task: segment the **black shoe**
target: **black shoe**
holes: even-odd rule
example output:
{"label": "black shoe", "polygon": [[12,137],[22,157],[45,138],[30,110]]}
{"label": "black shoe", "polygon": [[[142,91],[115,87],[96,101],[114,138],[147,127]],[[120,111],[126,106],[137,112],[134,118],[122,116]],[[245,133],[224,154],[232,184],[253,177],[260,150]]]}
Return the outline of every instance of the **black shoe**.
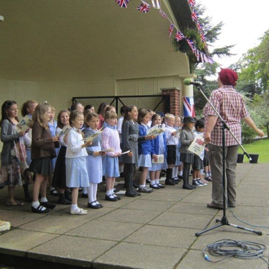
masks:
{"label": "black shoe", "polygon": [[100,204],[99,203],[97,204],[95,200],[94,202],[88,203],[88,208],[97,209],[98,209],[102,208]]}
{"label": "black shoe", "polygon": [[133,187],[137,189],[138,187],[139,189],[139,184],[135,181],[133,181]]}
{"label": "black shoe", "polygon": [[65,199],[71,202],[72,201],[71,192],[72,191],[65,191]]}
{"label": "black shoe", "polygon": [[66,205],[70,205],[71,203],[72,202],[68,200],[64,198],[65,199],[60,199],[58,200],[58,204]]}
{"label": "black shoe", "polygon": [[163,184],[158,183],[158,187],[161,188],[165,188],[165,186],[161,185]]}
{"label": "black shoe", "polygon": [[105,200],[109,201],[113,201],[114,202],[119,200],[115,197],[113,196],[115,195],[105,195]]}
{"label": "black shoe", "polygon": [[115,198],[116,196],[117,200],[121,200],[121,197],[116,195],[115,193],[114,196]]}
{"label": "black shoe", "polygon": [[166,179],[165,182],[166,185],[175,185],[174,181],[171,179]]}
{"label": "black shoe", "polygon": [[173,178],[174,183],[177,184],[179,183],[179,180],[175,178]]}
{"label": "black shoe", "polygon": [[81,197],[84,198],[88,198],[88,194],[86,194],[82,193]]}
{"label": "black shoe", "polygon": [[130,197],[134,197],[138,195],[134,192],[125,192],[125,196]]}
{"label": "black shoe", "polygon": [[32,205],[31,208],[32,212],[35,213],[49,213],[50,211],[50,209],[42,206],[43,205],[40,205],[36,208],[35,209]]}
{"label": "black shoe", "polygon": [[57,205],[46,202],[40,202],[40,205],[49,209],[54,209],[56,206]]}
{"label": "black shoe", "polygon": [[150,188],[156,189],[160,189],[159,185],[155,183],[156,184],[150,184]]}
{"label": "black shoe", "polygon": [[54,188],[50,190],[50,195],[55,196],[59,196],[59,194],[55,188]]}
{"label": "black shoe", "polygon": [[183,189],[193,190],[194,189],[193,186],[187,185],[183,185],[182,188]]}

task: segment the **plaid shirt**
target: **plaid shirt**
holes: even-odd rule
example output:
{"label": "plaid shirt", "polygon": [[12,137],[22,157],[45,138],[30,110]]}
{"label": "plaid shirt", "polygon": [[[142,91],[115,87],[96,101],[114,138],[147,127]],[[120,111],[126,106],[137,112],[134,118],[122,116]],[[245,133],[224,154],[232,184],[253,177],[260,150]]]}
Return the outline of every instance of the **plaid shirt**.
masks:
{"label": "plaid shirt", "polygon": [[[230,129],[241,144],[241,119],[249,116],[249,113],[246,108],[242,96],[231,86],[226,85],[213,91],[210,97],[210,101],[221,116],[230,128]],[[218,146],[222,146],[222,122],[218,119],[211,133],[211,144]],[[212,108],[208,102],[204,108],[205,122],[205,130],[207,123],[209,116],[217,116],[215,112]],[[228,146],[237,145],[236,141],[233,137],[228,130],[225,129],[225,145]]]}

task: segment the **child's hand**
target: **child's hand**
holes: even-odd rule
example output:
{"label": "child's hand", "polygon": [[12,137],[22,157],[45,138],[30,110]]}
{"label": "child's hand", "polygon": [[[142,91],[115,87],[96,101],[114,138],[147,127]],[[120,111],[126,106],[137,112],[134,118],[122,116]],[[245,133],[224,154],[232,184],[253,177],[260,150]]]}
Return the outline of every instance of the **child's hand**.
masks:
{"label": "child's hand", "polygon": [[170,134],[173,136],[174,136],[178,133],[175,131]]}
{"label": "child's hand", "polygon": [[53,142],[55,142],[59,141],[59,137],[55,136],[53,137],[52,138]]}
{"label": "child's hand", "polygon": [[25,133],[29,130],[25,131],[23,131],[23,130],[19,132],[19,136],[21,137],[25,135]]}
{"label": "child's hand", "polygon": [[81,146],[82,148],[85,147],[92,145],[92,141],[88,141]]}
{"label": "child's hand", "polygon": [[93,151],[93,156],[96,156],[94,157],[101,155],[101,152],[97,151],[95,151],[94,153]]}
{"label": "child's hand", "polygon": [[106,155],[106,152],[102,151],[99,151],[99,155],[104,156]]}
{"label": "child's hand", "polygon": [[159,157],[155,154],[152,156],[154,161],[157,162],[158,158]]}
{"label": "child's hand", "polygon": [[128,154],[129,157],[133,157],[133,153],[130,151]]}

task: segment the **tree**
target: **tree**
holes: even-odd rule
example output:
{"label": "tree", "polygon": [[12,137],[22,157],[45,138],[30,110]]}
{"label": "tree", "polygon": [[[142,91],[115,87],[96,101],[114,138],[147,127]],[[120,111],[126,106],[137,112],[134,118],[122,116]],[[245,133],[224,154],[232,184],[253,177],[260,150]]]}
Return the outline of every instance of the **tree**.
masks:
{"label": "tree", "polygon": [[[211,91],[217,88],[217,83],[216,79],[210,80],[216,73],[217,68],[220,66],[217,61],[217,58],[228,57],[234,55],[230,51],[235,45],[231,45],[220,48],[216,48],[211,51],[212,46],[216,40],[217,40],[223,26],[223,22],[219,22],[218,24],[213,26],[211,22],[211,18],[207,16],[203,16],[206,10],[206,9],[202,4],[198,4],[197,8],[199,15],[199,21],[203,27],[204,32],[206,40],[208,55],[216,61],[212,64],[206,63],[200,64],[202,63],[197,63],[194,67],[194,72],[199,80],[205,85],[204,90],[205,94],[208,96],[210,95]],[[201,94],[194,88],[194,94],[195,106],[196,114],[202,115],[202,110],[206,103],[206,101]]]}
{"label": "tree", "polygon": [[232,67],[238,72],[239,76],[237,88],[242,91],[247,93],[249,97],[254,97],[255,94],[260,94],[264,93],[268,91],[269,83],[269,49],[268,51],[269,45],[269,30],[265,32],[265,33],[261,39],[261,43],[256,47],[251,49],[245,54],[241,58],[238,63],[237,63]]}

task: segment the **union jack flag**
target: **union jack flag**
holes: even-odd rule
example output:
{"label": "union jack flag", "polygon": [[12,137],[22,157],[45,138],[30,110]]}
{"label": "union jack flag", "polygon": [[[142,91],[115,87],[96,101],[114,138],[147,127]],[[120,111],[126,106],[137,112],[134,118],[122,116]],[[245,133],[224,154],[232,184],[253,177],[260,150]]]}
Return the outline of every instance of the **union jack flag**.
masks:
{"label": "union jack flag", "polygon": [[195,117],[194,100],[194,98],[192,97],[183,97],[183,109],[184,117],[188,116]]}
{"label": "union jack flag", "polygon": [[150,8],[150,5],[147,3],[143,1],[142,1],[141,5],[137,8],[137,10],[143,13],[145,13],[149,12]]}
{"label": "union jack flag", "polygon": [[187,42],[189,45],[193,53],[194,53],[195,46],[194,45],[193,41],[189,40],[191,39],[186,38]]}
{"label": "union jack flag", "polygon": [[161,10],[158,12],[160,13],[162,17],[167,18],[167,15]]}
{"label": "union jack flag", "polygon": [[196,11],[193,11],[191,15],[192,20],[195,22],[198,20],[198,15]]}
{"label": "union jack flag", "polygon": [[127,6],[130,0],[115,0],[118,4],[119,6],[123,8],[127,8]]}
{"label": "union jack flag", "polygon": [[195,0],[188,0],[189,5],[192,7],[194,7],[196,3]]}
{"label": "union jack flag", "polygon": [[186,37],[182,34],[184,33],[182,33],[179,31],[178,31],[175,36],[175,38],[177,41],[178,42],[181,40],[185,38]]}
{"label": "union jack flag", "polygon": [[174,25],[172,24],[171,23],[169,30],[169,37],[171,37],[171,35],[174,29]]}
{"label": "union jack flag", "polygon": [[205,34],[200,34],[200,37],[202,41],[203,42],[207,41],[206,40],[205,36],[203,35]]}

